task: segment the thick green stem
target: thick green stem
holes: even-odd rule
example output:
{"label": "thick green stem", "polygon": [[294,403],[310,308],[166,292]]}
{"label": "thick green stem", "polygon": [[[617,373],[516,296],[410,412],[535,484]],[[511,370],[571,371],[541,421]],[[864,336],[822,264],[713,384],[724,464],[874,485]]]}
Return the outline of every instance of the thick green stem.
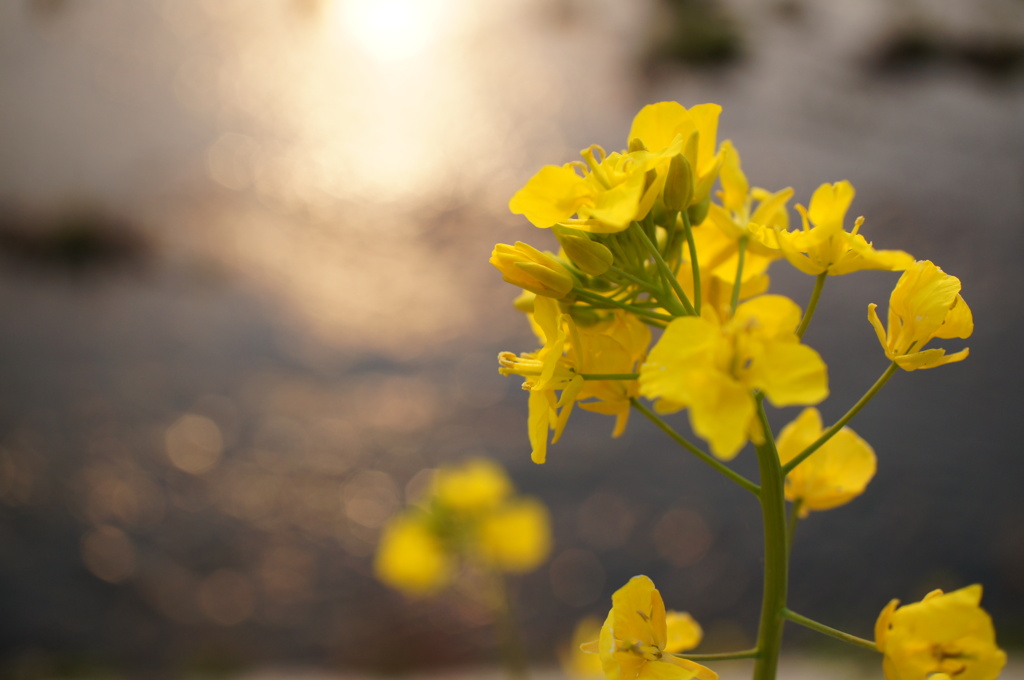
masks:
{"label": "thick green stem", "polygon": [[639,223],[633,222],[630,227],[644,245],[648,252],[655,262],[662,277],[672,288],[678,300],[668,295],[662,302],[671,312],[673,306],[678,308],[681,303],[683,313],[678,315],[697,315],[696,311],[673,273],[667,265],[656,245],[650,239]]}
{"label": "thick green stem", "polygon": [[701,460],[734,482],[755,495],[760,495],[760,487],[733,470],[709,454],[701,450],[680,435],[659,417],[636,399],[630,399],[632,406],[650,420],[671,438]]}
{"label": "thick green stem", "polygon": [[821,295],[824,284],[828,277],[827,271],[817,276],[810,300],[809,300],[807,308],[796,332],[797,336],[801,338],[805,332],[814,314]]}
{"label": "thick green stem", "polygon": [[787,539],[787,550],[790,555],[792,552],[792,546],[796,528],[800,518],[800,511],[802,503],[802,499],[798,499],[790,505],[786,537]]}
{"label": "thick green stem", "polygon": [[696,246],[692,233],[692,227],[689,218],[688,212],[684,210],[680,213],[683,222],[685,235],[687,241],[693,277],[694,304],[696,314],[700,316],[702,296],[701,276],[697,250]]}
{"label": "thick green stem", "polygon": [[783,473],[787,474],[816,451],[846,425],[875,395],[885,384],[897,369],[898,365],[894,361],[879,378],[875,383],[848,412],[803,451],[782,466]]}
{"label": "thick green stem", "polygon": [[785,618],[805,627],[815,631],[850,644],[856,646],[878,652],[876,644],[869,640],[864,639],[828,626],[801,615],[789,609],[784,609],[783,614]]}
{"label": "thick green stem", "polygon": [[788,575],[787,527],[784,492],[784,477],[773,437],[763,405],[763,394],[757,396],[758,414],[763,428],[765,441],[756,447],[761,480],[761,501],[764,530],[764,587],[757,645],[760,654],[755,662],[753,680],[775,680],[784,624],[783,614],[786,603]]}
{"label": "thick green stem", "polygon": [[749,238],[745,235],[739,239],[738,248],[738,258],[737,269],[731,295],[731,310],[734,314],[738,304],[739,296],[742,285],[742,277],[745,261],[745,255],[747,248]]}

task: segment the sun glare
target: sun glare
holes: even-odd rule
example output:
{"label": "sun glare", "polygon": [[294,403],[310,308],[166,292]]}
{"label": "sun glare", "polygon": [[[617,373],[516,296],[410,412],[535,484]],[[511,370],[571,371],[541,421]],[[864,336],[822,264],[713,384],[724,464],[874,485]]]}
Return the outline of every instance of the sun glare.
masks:
{"label": "sun glare", "polygon": [[346,0],[337,16],[348,36],[371,56],[382,61],[393,61],[408,58],[419,54],[439,39],[450,17],[450,3],[445,0]]}

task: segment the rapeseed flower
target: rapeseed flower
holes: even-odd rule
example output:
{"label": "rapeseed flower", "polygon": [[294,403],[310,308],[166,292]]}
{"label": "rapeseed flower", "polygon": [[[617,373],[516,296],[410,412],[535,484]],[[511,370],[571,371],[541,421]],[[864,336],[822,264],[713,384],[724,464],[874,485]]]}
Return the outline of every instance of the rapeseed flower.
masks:
{"label": "rapeseed flower", "polygon": [[832,184],[823,184],[814,192],[808,209],[798,205],[802,220],[803,231],[787,231],[777,227],[778,246],[788,261],[799,270],[810,275],[827,274],[831,276],[840,275],[862,270],[902,270],[913,264],[913,256],[898,250],[875,250],[859,231],[864,219],[858,217],[851,232],[844,231],[844,220],[855,193],[853,186],[847,180]]}
{"label": "rapeseed flower", "polygon": [[888,315],[888,330],[883,329],[874,303],[868,305],[868,317],[888,358],[907,371],[929,368],[963,360],[970,354],[968,348],[949,355],[942,349],[923,349],[931,339],[968,338],[973,332],[974,325],[972,312],[960,294],[961,284],[958,278],[946,274],[930,261],[917,261],[902,274],[890,297]]}
{"label": "rapeseed flower", "polygon": [[540,251],[526,243],[518,242],[513,246],[498,243],[492,252],[489,262],[500,271],[504,280],[536,294],[548,297],[563,298],[573,289],[574,281],[568,269],[551,254]]}
{"label": "rapeseed flower", "polygon": [[[787,500],[799,503],[799,515],[804,518],[812,511],[826,510],[843,505],[862,493],[876,472],[876,458],[872,447],[849,428],[844,427],[809,457],[788,473],[785,482],[785,495]],[[782,430],[777,440],[777,450],[783,465],[793,459],[823,434],[821,415],[815,407],[806,409]]]}
{"label": "rapeseed flower", "polygon": [[423,596],[438,592],[453,582],[461,567],[466,565],[495,572],[522,573],[534,569],[547,558],[551,547],[550,522],[547,510],[539,501],[518,496],[503,469],[495,462],[483,459],[471,459],[459,465],[443,467],[437,470],[425,496],[414,505],[392,519],[384,528],[374,561],[374,571],[380,581],[411,596]]}
{"label": "rapeseed flower", "polygon": [[[648,576],[635,576],[612,596],[612,607],[602,627],[596,647],[607,680],[689,680],[694,677],[703,680],[717,680],[717,674],[702,665],[673,655],[673,651],[679,651],[678,644],[700,639],[700,633],[693,634],[694,621],[684,614],[677,617],[672,641],[677,645],[670,648],[670,637],[663,599]],[[592,642],[584,648],[593,650],[595,646]]]}
{"label": "rapeseed flower", "polygon": [[980,606],[982,587],[976,584],[948,593],[938,590],[932,591],[920,602],[899,607],[899,600],[892,600],[882,611],[877,621],[875,630],[876,646],[884,655],[883,667],[887,680],[933,680],[943,674],[958,680],[995,680],[1006,663],[1006,653],[996,646],[995,633],[991,618]]}
{"label": "rapeseed flower", "polygon": [[738,305],[734,316],[723,323],[715,312],[707,309],[701,317],[682,317],[670,322],[640,370],[640,394],[649,399],[656,399],[655,410],[665,413],[687,408],[694,432],[709,442],[712,453],[724,460],[732,459],[749,438],[756,442],[764,441],[761,426],[756,417],[755,390],[761,392],[776,407],[816,404],[828,395],[826,365],[816,351],[800,342],[795,332],[801,317],[800,307],[784,296],[764,295]]}

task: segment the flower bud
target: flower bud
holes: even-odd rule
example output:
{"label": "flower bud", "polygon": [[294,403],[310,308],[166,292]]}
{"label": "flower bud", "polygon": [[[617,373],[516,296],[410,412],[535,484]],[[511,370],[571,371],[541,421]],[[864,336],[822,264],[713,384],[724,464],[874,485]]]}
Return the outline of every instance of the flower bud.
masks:
{"label": "flower bud", "polygon": [[559,241],[566,254],[574,264],[578,266],[582,271],[591,276],[599,276],[607,272],[613,263],[614,257],[610,249],[584,235],[558,234]]}
{"label": "flower bud", "polygon": [[664,191],[663,200],[667,209],[674,211],[680,211],[689,208],[693,194],[693,171],[689,161],[684,155],[678,154],[671,159]]}
{"label": "flower bud", "polygon": [[514,246],[503,244],[496,245],[489,260],[501,273],[505,281],[540,295],[561,299],[573,289],[573,278],[567,269],[552,255],[542,252],[523,242],[517,242]]}
{"label": "flower bud", "polygon": [[710,196],[706,195],[700,202],[692,205],[688,208],[687,212],[691,226],[698,226],[704,221],[708,214],[710,206]]}

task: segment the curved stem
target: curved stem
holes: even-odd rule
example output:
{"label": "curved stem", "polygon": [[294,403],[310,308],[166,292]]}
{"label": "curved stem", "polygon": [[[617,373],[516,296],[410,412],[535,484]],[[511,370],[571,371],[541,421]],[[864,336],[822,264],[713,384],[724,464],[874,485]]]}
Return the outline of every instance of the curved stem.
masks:
{"label": "curved stem", "polygon": [[827,271],[818,275],[806,310],[797,329],[796,333],[799,338],[802,338],[814,314],[821,295],[824,284],[828,277]]}
{"label": "curved stem", "polygon": [[783,473],[787,474],[816,451],[831,438],[855,416],[877,393],[885,384],[897,369],[898,365],[893,361],[875,383],[848,412],[803,451],[782,466]]}
{"label": "curved stem", "polygon": [[755,664],[753,680],[775,680],[784,625],[783,613],[785,609],[788,579],[788,565],[784,487],[784,478],[774,440],[763,405],[763,394],[757,394],[758,415],[763,429],[765,439],[764,443],[756,446],[756,450],[761,478],[761,501],[764,529],[764,587],[757,645],[760,654]]}
{"label": "curved stem", "polygon": [[692,233],[692,227],[689,218],[688,212],[684,210],[680,213],[683,223],[685,236],[687,241],[693,277],[694,302],[696,315],[700,315],[700,310],[702,298],[702,292],[700,268],[696,246]]}
{"label": "curved stem", "polygon": [[706,661],[729,660],[757,658],[760,653],[758,649],[754,648],[753,649],[743,650],[734,652],[712,653],[695,654],[679,653],[673,654],[673,656],[689,660],[698,661]]}
{"label": "curved stem", "polygon": [[636,399],[631,397],[630,401],[632,406],[650,420],[671,438],[701,460],[745,489],[756,495],[760,495],[760,487],[728,467],[718,460],[694,445],[680,435],[659,417]]}
{"label": "curved stem", "polygon": [[[633,222],[630,227],[644,245],[648,252],[654,260],[662,276],[672,288],[681,304],[684,311],[683,315],[696,315],[696,311],[680,285],[678,281],[667,265],[657,247],[650,239],[639,223]],[[667,308],[671,305],[678,306],[670,295],[664,302]]]}
{"label": "curved stem", "polygon": [[783,616],[787,619],[812,630],[859,647],[878,652],[877,645],[873,642],[828,626],[801,615],[787,608],[783,610]]}
{"label": "curved stem", "polygon": [[742,277],[745,261],[745,255],[749,239],[746,235],[739,239],[738,252],[738,261],[736,274],[732,290],[731,299],[731,310],[734,314],[738,304],[739,296],[742,283]]}

